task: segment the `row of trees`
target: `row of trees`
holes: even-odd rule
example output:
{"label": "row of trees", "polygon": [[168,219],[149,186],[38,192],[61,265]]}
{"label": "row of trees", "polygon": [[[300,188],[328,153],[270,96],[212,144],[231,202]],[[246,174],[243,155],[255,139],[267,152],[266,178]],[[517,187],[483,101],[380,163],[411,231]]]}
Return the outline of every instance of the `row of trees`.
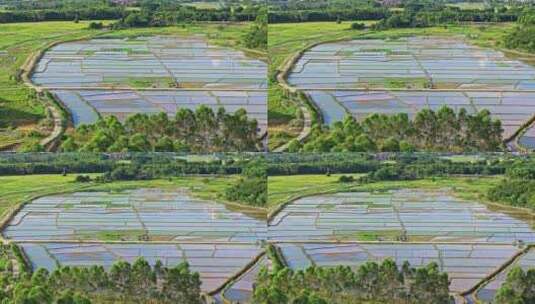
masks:
{"label": "row of trees", "polygon": [[54,6],[38,5],[33,6],[25,5],[16,5],[0,12],[0,23],[20,22],[56,21],[91,20],[118,20],[116,27],[141,26],[153,26],[174,25],[181,22],[202,21],[252,21],[256,18],[258,6],[252,4],[244,6],[239,3],[213,8],[200,8],[190,5],[184,5],[179,1],[157,0],[149,1],[131,1],[135,8],[129,9],[112,1],[65,1]]}
{"label": "row of trees", "polygon": [[94,7],[92,8],[74,8],[52,9],[32,10],[0,11],[0,23],[29,22],[52,21],[65,21],[88,20],[113,20],[123,18],[129,14],[124,8],[118,7]]}
{"label": "row of trees", "polygon": [[[404,179],[400,176],[412,176],[408,179],[422,178],[433,176],[462,175],[491,175],[516,174],[520,175],[533,174],[534,169],[526,169],[531,166],[535,167],[532,161],[528,158],[509,157],[504,154],[478,154],[477,157],[465,156],[466,160],[456,160],[449,158],[447,154],[421,153],[381,153],[377,154],[359,153],[287,153],[283,154],[270,154],[266,156],[268,175],[326,174],[333,173],[371,173],[378,172],[377,180],[392,179]],[[391,178],[380,178],[387,172]]]}
{"label": "row of trees", "polygon": [[123,124],[114,116],[104,118],[91,125],[83,125],[67,136],[61,146],[62,152],[124,152],[128,151],[137,152],[162,151],[167,152],[200,152],[205,153],[223,151],[258,151],[261,145],[258,135],[257,121],[248,119],[246,111],[242,109],[232,114],[226,113],[222,107],[215,114],[210,107],[201,106],[194,111],[183,108],[178,111],[174,118],[169,118],[167,114],[162,112],[154,115],[138,114],[128,117]]}
{"label": "row of trees", "polygon": [[273,272],[263,268],[258,276],[254,290],[253,302],[260,304],[276,304],[297,303],[304,304],[381,303],[418,304],[423,303],[446,304],[452,303],[452,299],[449,293],[449,282],[448,275],[439,271],[438,266],[434,263],[418,269],[412,268],[406,261],[400,270],[394,261],[388,259],[380,264],[373,262],[368,262],[362,265],[355,271],[346,266],[340,266],[333,268],[325,268],[313,266],[303,271],[294,271],[288,268],[274,267]]}
{"label": "row of trees", "polygon": [[112,179],[123,179],[134,174],[128,173],[141,171],[156,177],[179,176],[189,174],[239,174],[248,163],[255,160],[262,161],[263,155],[233,154],[224,154],[197,156],[198,160],[194,159],[190,161],[186,155],[173,153],[34,153],[22,154],[0,154],[0,175],[51,174],[77,174],[114,172]]}
{"label": "row of trees", "polygon": [[153,267],[140,257],[133,264],[123,261],[117,261],[107,272],[102,266],[82,267],[60,267],[51,273],[44,269],[38,269],[33,273],[21,266],[15,272],[10,260],[12,247],[2,245],[2,265],[7,266],[0,269],[1,280],[0,289],[0,297],[3,303],[14,303],[43,304],[50,303],[73,304],[108,303],[171,303],[198,304],[202,303],[200,291],[201,282],[198,274],[190,271],[188,264],[184,262],[172,268],[165,267],[158,261]]}
{"label": "row of trees", "polygon": [[469,114],[464,108],[457,112],[447,106],[443,106],[436,112],[429,109],[422,109],[411,121],[406,113],[402,113],[394,115],[374,114],[369,116],[361,122],[357,122],[352,116],[347,116],[343,121],[337,122],[330,128],[323,126],[318,126],[313,130],[309,140],[304,145],[295,140],[290,143],[289,152],[303,151],[308,152],[367,152],[384,151],[388,152],[435,151],[457,152],[476,151],[498,151],[503,150],[501,122],[492,118],[489,110],[483,110],[475,114]]}
{"label": "row of trees", "polygon": [[358,7],[360,8],[344,9],[330,9],[300,10],[294,11],[290,10],[270,11],[269,14],[269,23],[287,23],[306,22],[310,22],[346,20],[380,20],[384,18],[388,18],[392,14],[386,8],[378,7]]}
{"label": "row of trees", "polygon": [[265,9],[258,5],[251,5],[243,6],[240,4],[219,8],[207,9],[202,9],[187,5],[183,5],[178,1],[147,1],[142,3],[139,10],[131,11],[111,26],[114,28],[141,27],[152,26],[168,26],[175,25],[180,23],[198,21],[216,21],[221,22],[234,21],[238,22],[253,21],[257,19],[260,10]]}
{"label": "row of trees", "polygon": [[493,5],[483,9],[462,9],[458,7],[449,6],[443,1],[430,1],[417,0],[413,1],[400,1],[396,6],[398,10],[393,10],[382,1],[345,1],[328,2],[316,4],[306,2],[272,5],[269,16],[269,22],[275,23],[352,20],[381,20],[376,27],[381,29],[388,28],[430,26],[455,22],[512,22],[517,20],[522,13],[523,6],[506,6],[502,3]]}
{"label": "row of trees", "polygon": [[394,28],[427,27],[450,23],[467,22],[514,22],[519,18],[520,10],[497,10],[493,9],[481,10],[463,10],[447,7],[443,8],[445,9],[428,11],[424,10],[420,11],[404,11],[393,14],[383,19],[379,22],[373,25],[373,29],[381,30]]}

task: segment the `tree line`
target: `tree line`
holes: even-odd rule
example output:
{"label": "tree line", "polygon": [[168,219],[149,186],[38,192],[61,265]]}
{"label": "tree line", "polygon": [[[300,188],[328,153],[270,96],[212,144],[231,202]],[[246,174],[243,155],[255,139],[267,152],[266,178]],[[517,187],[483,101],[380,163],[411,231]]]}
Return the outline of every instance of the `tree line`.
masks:
{"label": "tree line", "polygon": [[169,118],[167,114],[162,112],[152,115],[139,113],[128,117],[123,124],[114,116],[99,119],[96,123],[89,125],[82,125],[70,134],[66,135],[61,147],[62,152],[148,152],[152,151],[169,152],[195,152],[204,153],[230,151],[236,152],[243,151],[258,151],[261,147],[261,142],[258,136],[258,126],[256,120],[248,118],[245,110],[241,109],[232,114],[226,113],[222,107],[216,113],[210,108],[202,105],[194,111],[183,108],[178,111],[174,118]]}
{"label": "tree line", "polygon": [[0,12],[0,23],[23,22],[58,21],[99,20],[118,20],[115,26],[155,26],[174,25],[181,22],[204,21],[255,21],[258,5],[251,5],[244,6],[238,3],[216,8],[198,8],[194,6],[184,5],[178,1],[156,0],[149,1],[137,1],[132,4],[136,6],[129,9],[109,1],[92,3],[85,1],[69,1],[56,6],[14,6]]}
{"label": "tree line", "polygon": [[180,176],[190,174],[240,174],[245,166],[253,160],[263,161],[262,155],[230,154],[206,155],[206,159],[200,156],[198,161],[188,161],[187,155],[175,153],[30,153],[18,154],[0,154],[0,175],[54,174],[72,174],[105,173],[110,174],[112,180],[135,179],[130,177],[136,176],[138,172],[143,175],[149,175],[155,178],[159,177]]}
{"label": "tree line", "polygon": [[30,22],[53,21],[66,21],[89,20],[113,20],[123,18],[129,13],[121,7],[99,7],[97,8],[92,8],[72,9],[68,8],[62,9],[49,9],[12,11],[0,11],[0,23]]}
{"label": "tree line", "polygon": [[[2,263],[0,269],[1,280],[0,289],[0,297],[3,303],[14,303],[41,304],[52,303],[71,304],[112,303],[173,303],[196,304],[203,303],[200,290],[201,282],[198,273],[191,272],[188,264],[183,262],[174,267],[165,267],[159,260],[152,266],[142,258],[138,258],[133,264],[123,261],[116,261],[107,272],[102,266],[80,267],[74,267],[60,266],[55,270],[51,272],[41,268],[33,272],[29,269],[21,267],[15,272],[12,261],[12,257],[15,251],[20,249],[15,245],[2,245],[0,259]],[[25,264],[20,262],[20,266]]]}
{"label": "tree line", "polygon": [[452,303],[452,298],[449,294],[449,281],[447,273],[440,272],[437,264],[433,263],[421,268],[412,268],[407,261],[400,268],[394,261],[387,259],[380,264],[373,262],[367,262],[360,266],[354,271],[348,266],[326,267],[311,266],[305,270],[294,271],[275,262],[271,271],[266,268],[261,270],[255,283],[253,298],[253,303],[266,304],[278,304],[295,303],[304,304],[371,303],[384,304],[388,303],[411,304],[429,303],[440,304],[447,304]]}
{"label": "tree line", "polygon": [[509,9],[505,8],[501,9],[471,10],[463,10],[452,7],[444,7],[443,9],[437,10],[422,10],[416,11],[406,10],[402,12],[398,12],[380,20],[380,21],[372,26],[372,29],[381,30],[397,28],[428,27],[451,23],[468,22],[515,22],[519,17],[522,12],[518,9]]}
{"label": "tree line", "polygon": [[341,173],[374,173],[379,171],[377,179],[382,180],[381,176],[386,173],[393,179],[399,179],[403,176],[413,179],[435,176],[460,175],[502,175],[507,173],[511,167],[530,166],[531,159],[508,157],[504,154],[478,154],[482,159],[470,159],[470,155],[466,155],[467,161],[458,161],[450,159],[448,154],[422,153],[301,153],[286,153],[278,154],[273,153],[265,157],[268,175],[330,174]]}
{"label": "tree line", "polygon": [[367,117],[361,123],[349,115],[342,121],[334,123],[332,127],[322,126],[317,126],[313,129],[309,140],[302,144],[296,140],[291,141],[288,151],[293,152],[389,152],[403,152],[422,151],[441,152],[498,151],[503,150],[502,135],[503,131],[500,120],[493,119],[488,109],[470,115],[464,108],[456,112],[447,106],[443,106],[436,112],[430,109],[424,109],[418,112],[411,121],[405,112],[393,115],[379,114],[373,114]]}
{"label": "tree line", "polygon": [[319,5],[306,2],[274,5],[269,15],[269,23],[307,22],[330,21],[373,20],[381,20],[373,27],[378,29],[433,26],[447,23],[466,22],[515,22],[522,13],[524,6],[507,6],[503,4],[495,4],[483,9],[462,9],[458,7],[448,6],[444,1],[427,1],[417,0],[415,1],[403,1],[398,4],[396,10],[378,1],[345,1],[321,3]]}

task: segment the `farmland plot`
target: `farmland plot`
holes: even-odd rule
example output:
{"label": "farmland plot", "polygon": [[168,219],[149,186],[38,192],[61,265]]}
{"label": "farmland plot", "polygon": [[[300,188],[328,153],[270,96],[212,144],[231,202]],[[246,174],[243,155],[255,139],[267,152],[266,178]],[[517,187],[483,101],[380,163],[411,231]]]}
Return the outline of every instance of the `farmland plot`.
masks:
{"label": "farmland plot", "polygon": [[34,269],[41,267],[52,270],[59,266],[82,266],[101,265],[108,269],[115,261],[122,260],[133,263],[137,257],[142,257],[152,264],[159,260],[166,266],[172,267],[184,261],[188,262],[192,271],[199,272],[202,282],[202,290],[208,292],[214,291],[225,284],[231,277],[239,273],[253,261],[263,251],[258,243],[266,238],[267,229],[265,219],[256,214],[250,215],[230,210],[223,204],[193,198],[183,191],[174,191],[159,189],[138,189],[119,192],[81,192],[46,196],[35,200],[27,204],[11,219],[2,232],[4,237],[13,241],[21,246],[28,257]]}
{"label": "farmland plot", "polygon": [[[535,68],[518,60],[510,59],[500,52],[470,45],[457,38],[416,37],[388,40],[357,40],[322,44],[312,48],[299,59],[288,77],[289,84],[304,91],[319,108],[326,124],[330,125],[349,114],[360,120],[373,113],[391,114],[406,113],[410,116],[425,108],[436,110],[445,105],[457,110],[464,107],[469,114],[485,109],[489,110],[493,117],[501,120],[504,130],[503,139],[509,139],[535,115]],[[531,142],[528,136],[519,142],[529,147]]]}
{"label": "farmland plot", "polygon": [[195,109],[204,104],[216,111],[222,106],[228,113],[233,113],[240,109],[246,110],[250,118],[257,119],[260,134],[266,133],[267,125],[267,93],[266,64],[259,60],[248,58],[241,52],[232,49],[210,46],[200,37],[185,38],[156,36],[127,39],[97,39],[59,44],[47,51],[35,67],[32,77],[34,84],[48,89],[69,109],[75,126],[96,122],[100,116],[114,115],[123,121],[129,116],[138,113],[152,113],[165,112],[172,116],[181,108]]}
{"label": "farmland plot", "polygon": [[288,79],[290,84],[302,89],[329,88],[361,88],[366,89],[391,88],[473,89],[491,90],[528,90],[535,89],[535,68],[519,61],[509,59],[499,52],[470,45],[460,39],[429,37],[431,38],[411,37],[389,40],[356,40],[323,44],[312,48],[303,55],[297,63]]}
{"label": "farmland plot", "polygon": [[243,53],[229,49],[210,46],[201,38],[175,38],[163,37],[143,37],[131,39],[94,39],[86,41],[64,43],[51,48],[42,58],[34,71],[32,79],[35,84],[50,88],[81,87],[103,87],[116,85],[158,87],[198,88],[213,89],[257,89],[266,88],[266,64],[258,60],[247,58]]}
{"label": "farmland plot", "polygon": [[241,276],[234,282],[224,289],[221,294],[216,295],[216,299],[217,299],[223,303],[226,303],[222,301],[229,301],[232,303],[251,303],[255,282],[258,275],[263,267],[269,267],[270,261],[264,254],[260,259]]}
{"label": "farmland plot", "polygon": [[535,265],[535,250],[532,249],[525,254],[516,259],[514,263],[509,267],[505,270],[501,272],[492,280],[477,291],[476,295],[479,300],[489,304],[493,299],[497,291],[500,287],[505,281],[510,269],[515,266],[521,267],[525,271],[531,268]]}
{"label": "farmland plot", "polygon": [[270,221],[268,237],[271,241],[410,241],[476,243],[505,243],[510,244],[518,242],[535,243],[535,231],[532,227],[534,221],[528,217],[521,218],[499,211],[495,211],[483,204],[472,201],[464,201],[454,197],[451,192],[444,190],[428,191],[413,189],[406,189],[378,193],[360,192],[313,196],[299,199],[288,205]]}
{"label": "farmland plot", "polygon": [[138,190],[115,193],[91,192],[82,192],[71,194],[49,196],[37,199],[23,207],[21,211],[14,216],[3,231],[4,236],[15,241],[93,240],[138,241],[192,241],[253,242],[266,238],[266,220],[229,210],[223,204],[191,198],[187,193],[150,189],[138,189]]}

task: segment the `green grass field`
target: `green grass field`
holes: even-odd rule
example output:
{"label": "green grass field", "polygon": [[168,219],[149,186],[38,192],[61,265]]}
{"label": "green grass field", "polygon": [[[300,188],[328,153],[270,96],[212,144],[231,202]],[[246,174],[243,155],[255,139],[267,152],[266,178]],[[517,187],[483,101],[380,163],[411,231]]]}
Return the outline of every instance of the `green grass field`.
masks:
{"label": "green grass field", "polygon": [[[466,37],[469,42],[484,47],[497,47],[502,38],[515,25],[508,23],[503,23],[492,25],[452,25],[443,27],[396,29],[381,31],[359,30],[350,30],[351,22],[343,22],[339,24],[335,22],[306,22],[298,23],[269,24],[268,40],[268,51],[270,58],[269,76],[272,81],[268,100],[269,126],[270,138],[274,138],[275,142],[269,144],[273,148],[292,138],[298,133],[292,125],[297,118],[299,111],[296,104],[283,95],[274,80],[274,76],[278,70],[281,70],[287,61],[298,52],[316,43],[340,39],[374,38],[385,39],[391,39],[406,36],[420,35],[437,36],[453,36]],[[364,21],[368,26],[374,22]],[[396,82],[390,85],[396,87]]]}
{"label": "green grass field", "polygon": [[461,2],[457,3],[453,3],[447,4],[447,6],[460,8],[462,10],[483,10],[489,7],[488,6],[486,3],[482,2]]}
{"label": "green grass field", "polygon": [[203,35],[213,44],[242,50],[251,56],[265,60],[267,56],[265,52],[254,50],[247,50],[241,47],[241,40],[249,24],[231,24],[227,25],[209,24],[195,24],[180,26],[156,28],[141,28],[113,31],[87,30],[88,22],[40,22],[38,23],[24,23],[0,24],[0,32],[3,36],[0,40],[0,150],[13,147],[25,142],[34,141],[44,137],[51,131],[52,123],[46,119],[45,107],[24,84],[15,79],[16,74],[30,56],[53,42],[73,40],[98,36],[113,37],[133,37],[143,35]]}
{"label": "green grass field", "polygon": [[[210,177],[195,177],[197,176],[175,178],[137,181],[119,181],[108,183],[79,183],[75,182],[76,175],[63,176],[59,174],[57,175],[36,175],[14,176],[0,176],[0,214],[3,218],[9,209],[19,204],[38,197],[59,193],[66,193],[80,191],[119,191],[138,188],[159,188],[166,189],[181,188],[188,189],[195,196],[202,199],[219,201],[224,202],[222,198],[225,189],[237,180],[238,176]],[[97,176],[93,174],[92,177]]]}
{"label": "green grass field", "polygon": [[[409,181],[385,181],[360,185],[357,183],[339,183],[338,179],[342,174],[333,174],[329,176],[325,175],[308,175],[274,176],[268,178],[268,207],[272,210],[282,204],[300,197],[323,193],[330,193],[348,191],[382,191],[391,189],[408,188],[436,189],[439,188],[452,188],[457,196],[464,199],[481,200],[485,200],[485,195],[489,189],[499,183],[502,177],[488,177],[472,178],[462,177],[440,178],[430,178],[421,180]],[[356,178],[358,175],[353,174]]]}

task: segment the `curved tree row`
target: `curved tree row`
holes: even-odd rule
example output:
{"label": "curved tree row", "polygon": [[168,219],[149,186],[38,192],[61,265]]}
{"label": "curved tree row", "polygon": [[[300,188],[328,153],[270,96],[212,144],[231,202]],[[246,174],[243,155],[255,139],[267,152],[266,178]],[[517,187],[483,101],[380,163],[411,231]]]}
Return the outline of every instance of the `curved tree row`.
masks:
{"label": "curved tree row", "polygon": [[455,152],[478,151],[498,151],[503,149],[502,136],[503,130],[500,121],[492,118],[489,110],[483,110],[475,114],[469,114],[464,108],[457,112],[447,106],[443,106],[436,112],[429,109],[423,109],[411,120],[405,112],[396,115],[372,114],[361,122],[348,115],[342,122],[337,122],[331,127],[316,127],[312,133],[311,139],[303,145],[296,141],[292,142],[289,148],[290,152],[302,151],[311,152],[373,152],[380,151],[387,152],[436,151]]}
{"label": "curved tree row", "polygon": [[260,144],[258,137],[257,122],[248,118],[245,110],[241,109],[232,114],[226,113],[222,107],[215,114],[209,107],[201,106],[194,111],[182,108],[176,114],[174,118],[170,118],[163,112],[155,115],[137,114],[130,116],[123,124],[114,116],[103,118],[91,125],[83,125],[67,136],[61,146],[61,150],[65,152],[77,151],[82,152],[124,152],[128,151],[139,152],[159,151],[172,152],[199,152],[206,153],[224,151],[258,151]]}

